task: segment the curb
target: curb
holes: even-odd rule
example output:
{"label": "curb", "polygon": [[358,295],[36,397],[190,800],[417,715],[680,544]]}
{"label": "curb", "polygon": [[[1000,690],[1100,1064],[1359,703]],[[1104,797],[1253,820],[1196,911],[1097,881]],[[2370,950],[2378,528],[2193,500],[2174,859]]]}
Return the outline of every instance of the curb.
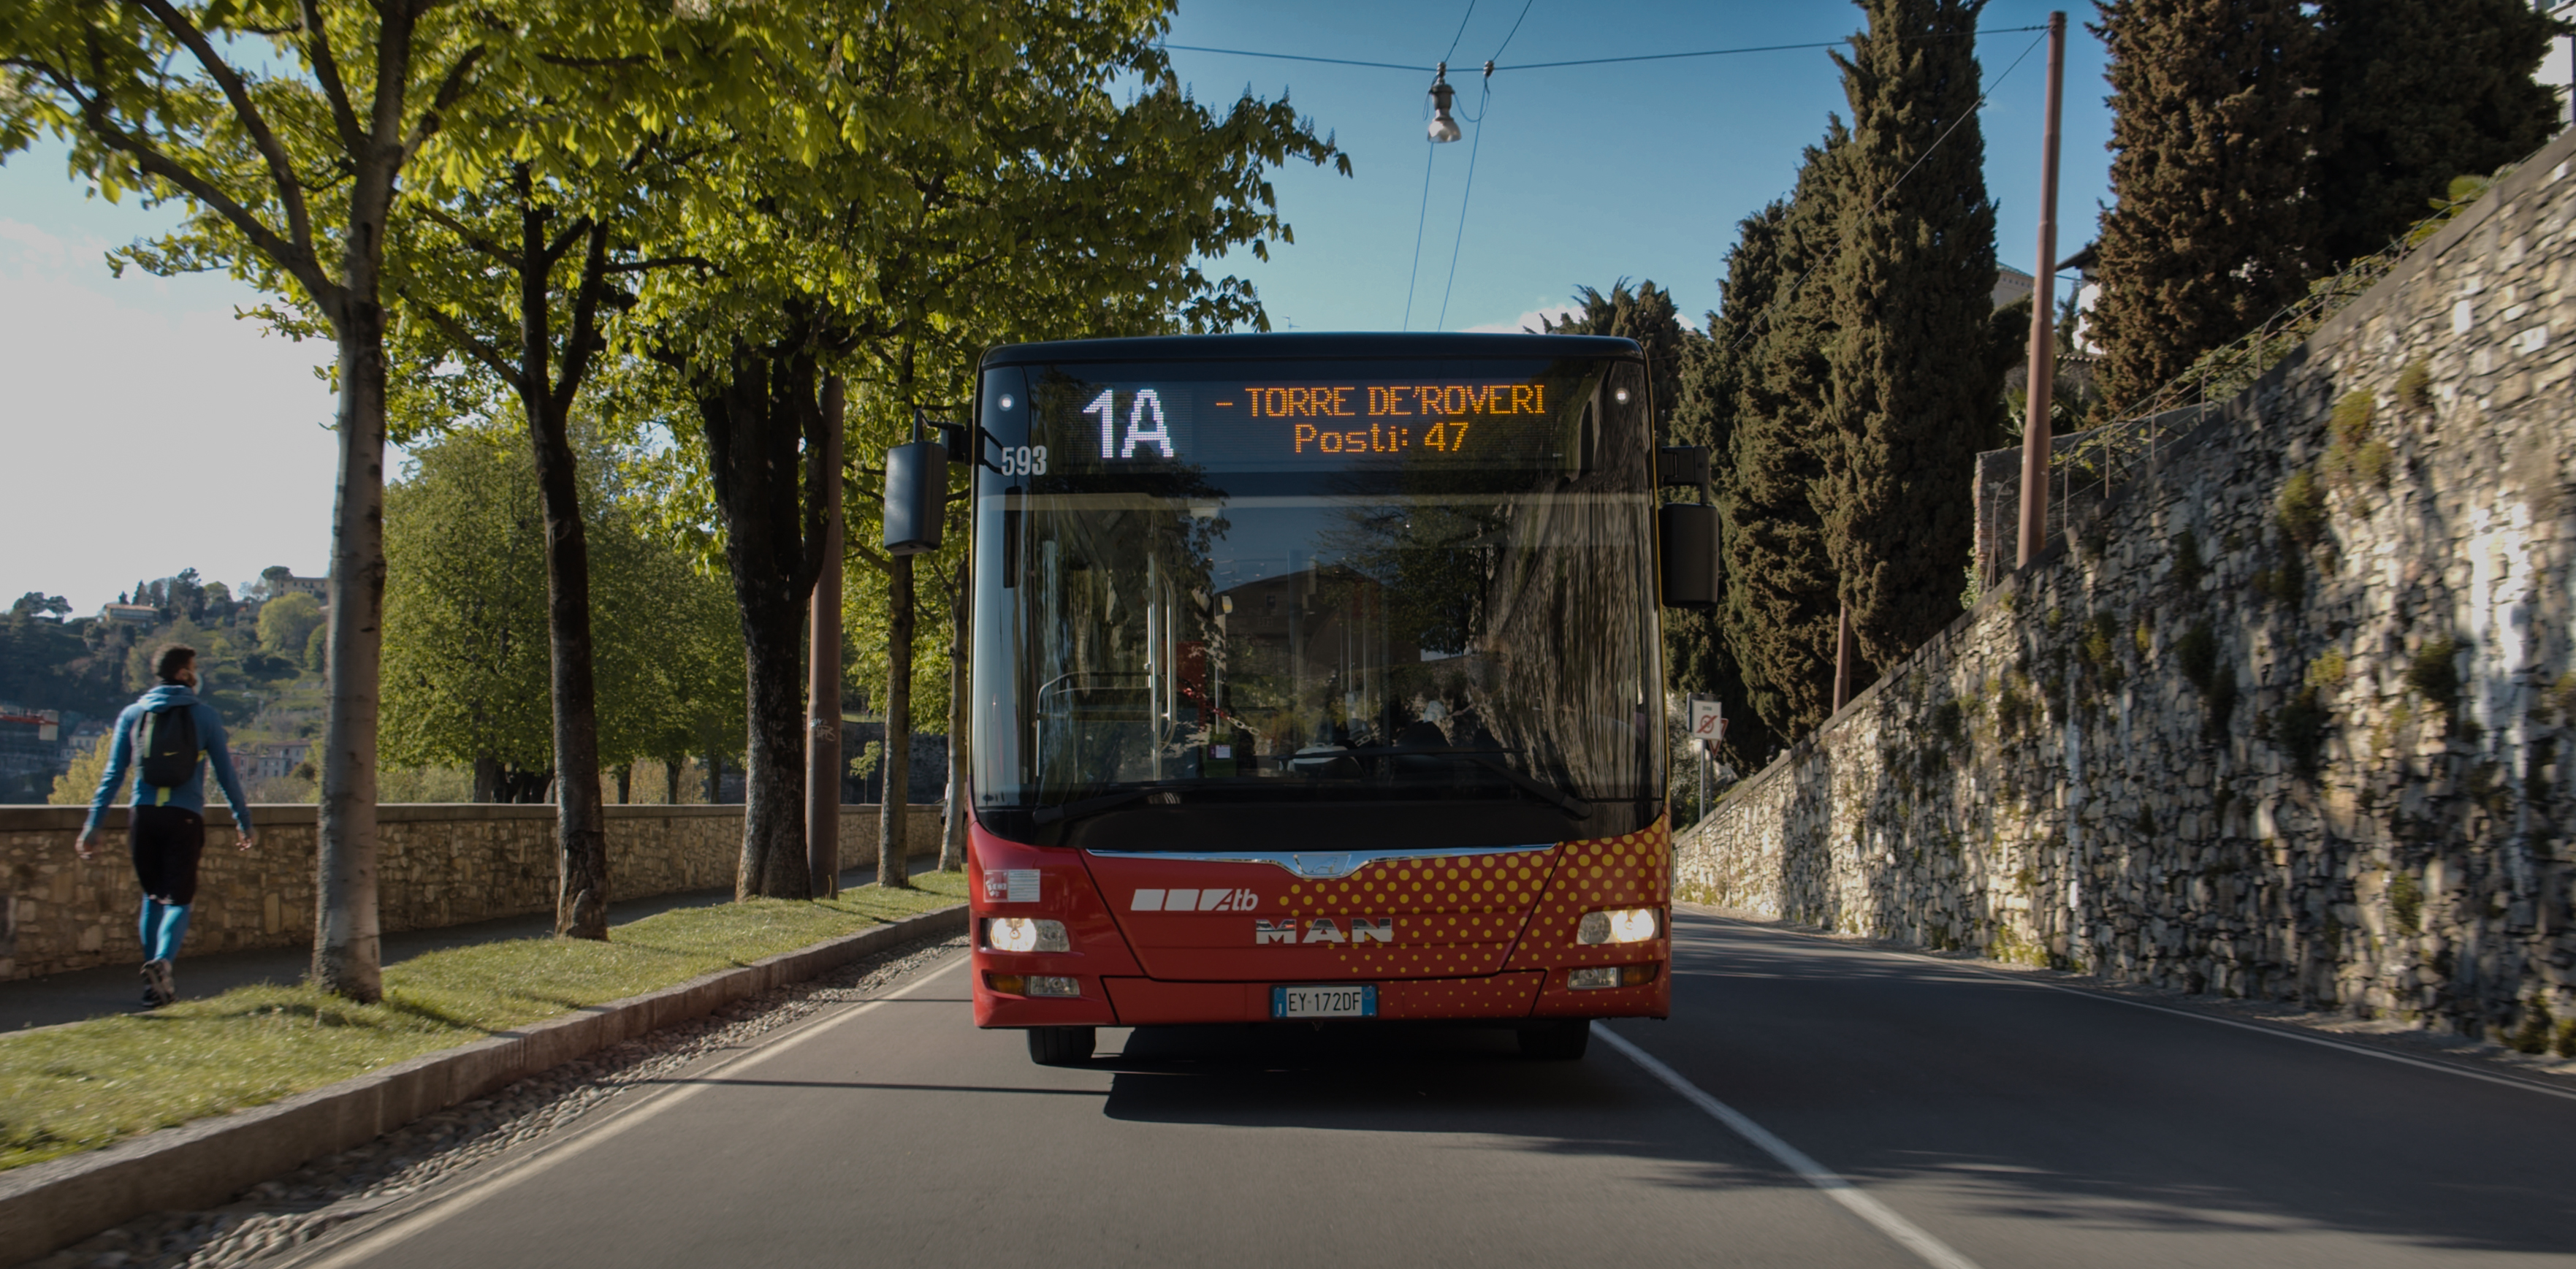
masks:
{"label": "curb", "polygon": [[597,1005],[270,1103],[149,1133],[96,1150],[0,1173],[0,1266],[20,1264],[152,1211],[204,1209],[314,1158],[354,1147],[412,1121],[650,1031],[706,1015],[729,1003],[809,978],[904,942],[967,928],[963,904],[921,914],[649,993]]}

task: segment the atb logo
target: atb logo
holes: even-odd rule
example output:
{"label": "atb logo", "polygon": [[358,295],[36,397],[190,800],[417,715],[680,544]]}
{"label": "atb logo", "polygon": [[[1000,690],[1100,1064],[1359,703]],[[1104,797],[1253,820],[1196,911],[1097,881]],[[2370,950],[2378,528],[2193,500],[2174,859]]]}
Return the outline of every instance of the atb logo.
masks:
{"label": "atb logo", "polygon": [[1260,905],[1257,893],[1249,889],[1137,889],[1131,899],[1131,912],[1184,912],[1253,911]]}

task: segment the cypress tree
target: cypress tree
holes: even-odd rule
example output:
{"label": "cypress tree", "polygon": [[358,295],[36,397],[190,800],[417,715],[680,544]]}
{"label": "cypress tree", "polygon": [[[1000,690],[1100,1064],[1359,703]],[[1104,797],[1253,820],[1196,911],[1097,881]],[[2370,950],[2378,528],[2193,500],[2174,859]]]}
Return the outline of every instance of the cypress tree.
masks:
{"label": "cypress tree", "polygon": [[[1853,116],[1842,181],[1849,211],[1843,246],[1828,276],[1838,336],[1826,345],[1832,388],[1822,419],[1825,476],[1817,498],[1840,601],[1850,612],[1862,659],[1871,667],[1891,666],[1954,619],[1973,533],[1970,496],[1975,454],[2000,441],[2001,375],[1989,352],[1995,278],[1995,209],[1985,189],[1973,31],[1985,0],[1862,0],[1869,23],[1847,56],[1837,54]],[[1872,676],[1855,668],[1854,691]]]}
{"label": "cypress tree", "polygon": [[2113,111],[2111,185],[2117,204],[2103,215],[2097,255],[2102,292],[2091,328],[2102,350],[2102,393],[2109,409],[2124,409],[2188,367],[2202,353],[2231,342],[2300,294],[2315,273],[2318,208],[2310,195],[2318,108],[2310,92],[2318,62],[2318,32],[2299,0],[2097,0],[2100,22],[2090,28],[2107,44]]}
{"label": "cypress tree", "polygon": [[2324,223],[2322,244],[2328,261],[2339,262],[2379,251],[2428,212],[2456,175],[2483,175],[2534,150],[2554,133],[2560,112],[2555,92],[2532,78],[2559,26],[2524,0],[2325,0],[2321,13],[2326,34],[2317,98],[2327,127],[2317,184]]}
{"label": "cypress tree", "polygon": [[1687,358],[1707,338],[1681,323],[1670,293],[1648,280],[1631,289],[1624,278],[1616,280],[1608,294],[1589,286],[1579,286],[1573,295],[1579,309],[1560,320],[1540,319],[1545,333],[1585,334],[1624,337],[1638,341],[1647,356],[1659,443],[1680,443],[1667,440],[1674,409],[1681,393],[1682,368]]}
{"label": "cypress tree", "polygon": [[1845,201],[1839,172],[1849,135],[1837,119],[1821,145],[1807,148],[1793,195],[1745,219],[1728,260],[1721,315],[1711,328],[1715,348],[1705,403],[1685,401],[1685,419],[1704,411],[1716,456],[1726,600],[1716,616],[1719,647],[1738,679],[1751,715],[1768,733],[1730,729],[1730,745],[1756,763],[1774,741],[1809,732],[1829,714],[1837,596],[1815,496],[1824,474],[1818,427],[1829,393],[1824,347],[1837,331],[1827,278],[1838,254]]}

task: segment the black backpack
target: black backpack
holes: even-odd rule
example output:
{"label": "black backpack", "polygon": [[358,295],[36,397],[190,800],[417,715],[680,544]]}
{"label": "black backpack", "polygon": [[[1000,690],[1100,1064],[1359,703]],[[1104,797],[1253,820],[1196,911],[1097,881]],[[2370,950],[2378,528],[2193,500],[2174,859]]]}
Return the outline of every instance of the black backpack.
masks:
{"label": "black backpack", "polygon": [[136,723],[136,746],[139,756],[139,780],[145,785],[165,789],[183,786],[195,776],[200,756],[200,745],[191,705],[185,705],[147,713]]}

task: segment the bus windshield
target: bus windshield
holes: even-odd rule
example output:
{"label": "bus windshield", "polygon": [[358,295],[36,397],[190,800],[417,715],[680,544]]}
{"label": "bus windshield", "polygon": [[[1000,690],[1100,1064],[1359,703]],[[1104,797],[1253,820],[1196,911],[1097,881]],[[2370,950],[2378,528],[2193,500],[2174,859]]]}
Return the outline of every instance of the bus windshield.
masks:
{"label": "bus windshield", "polygon": [[1228,835],[1315,844],[1339,818],[1301,821],[1291,807],[1370,809],[1430,835],[1549,840],[1619,831],[1661,796],[1660,671],[1653,568],[1653,454],[1643,369],[1633,361],[1586,358],[1052,364],[988,367],[983,384],[984,463],[978,465],[972,789],[977,813],[999,832],[1137,849],[1208,843],[1171,838],[1191,807],[1222,811]]}

